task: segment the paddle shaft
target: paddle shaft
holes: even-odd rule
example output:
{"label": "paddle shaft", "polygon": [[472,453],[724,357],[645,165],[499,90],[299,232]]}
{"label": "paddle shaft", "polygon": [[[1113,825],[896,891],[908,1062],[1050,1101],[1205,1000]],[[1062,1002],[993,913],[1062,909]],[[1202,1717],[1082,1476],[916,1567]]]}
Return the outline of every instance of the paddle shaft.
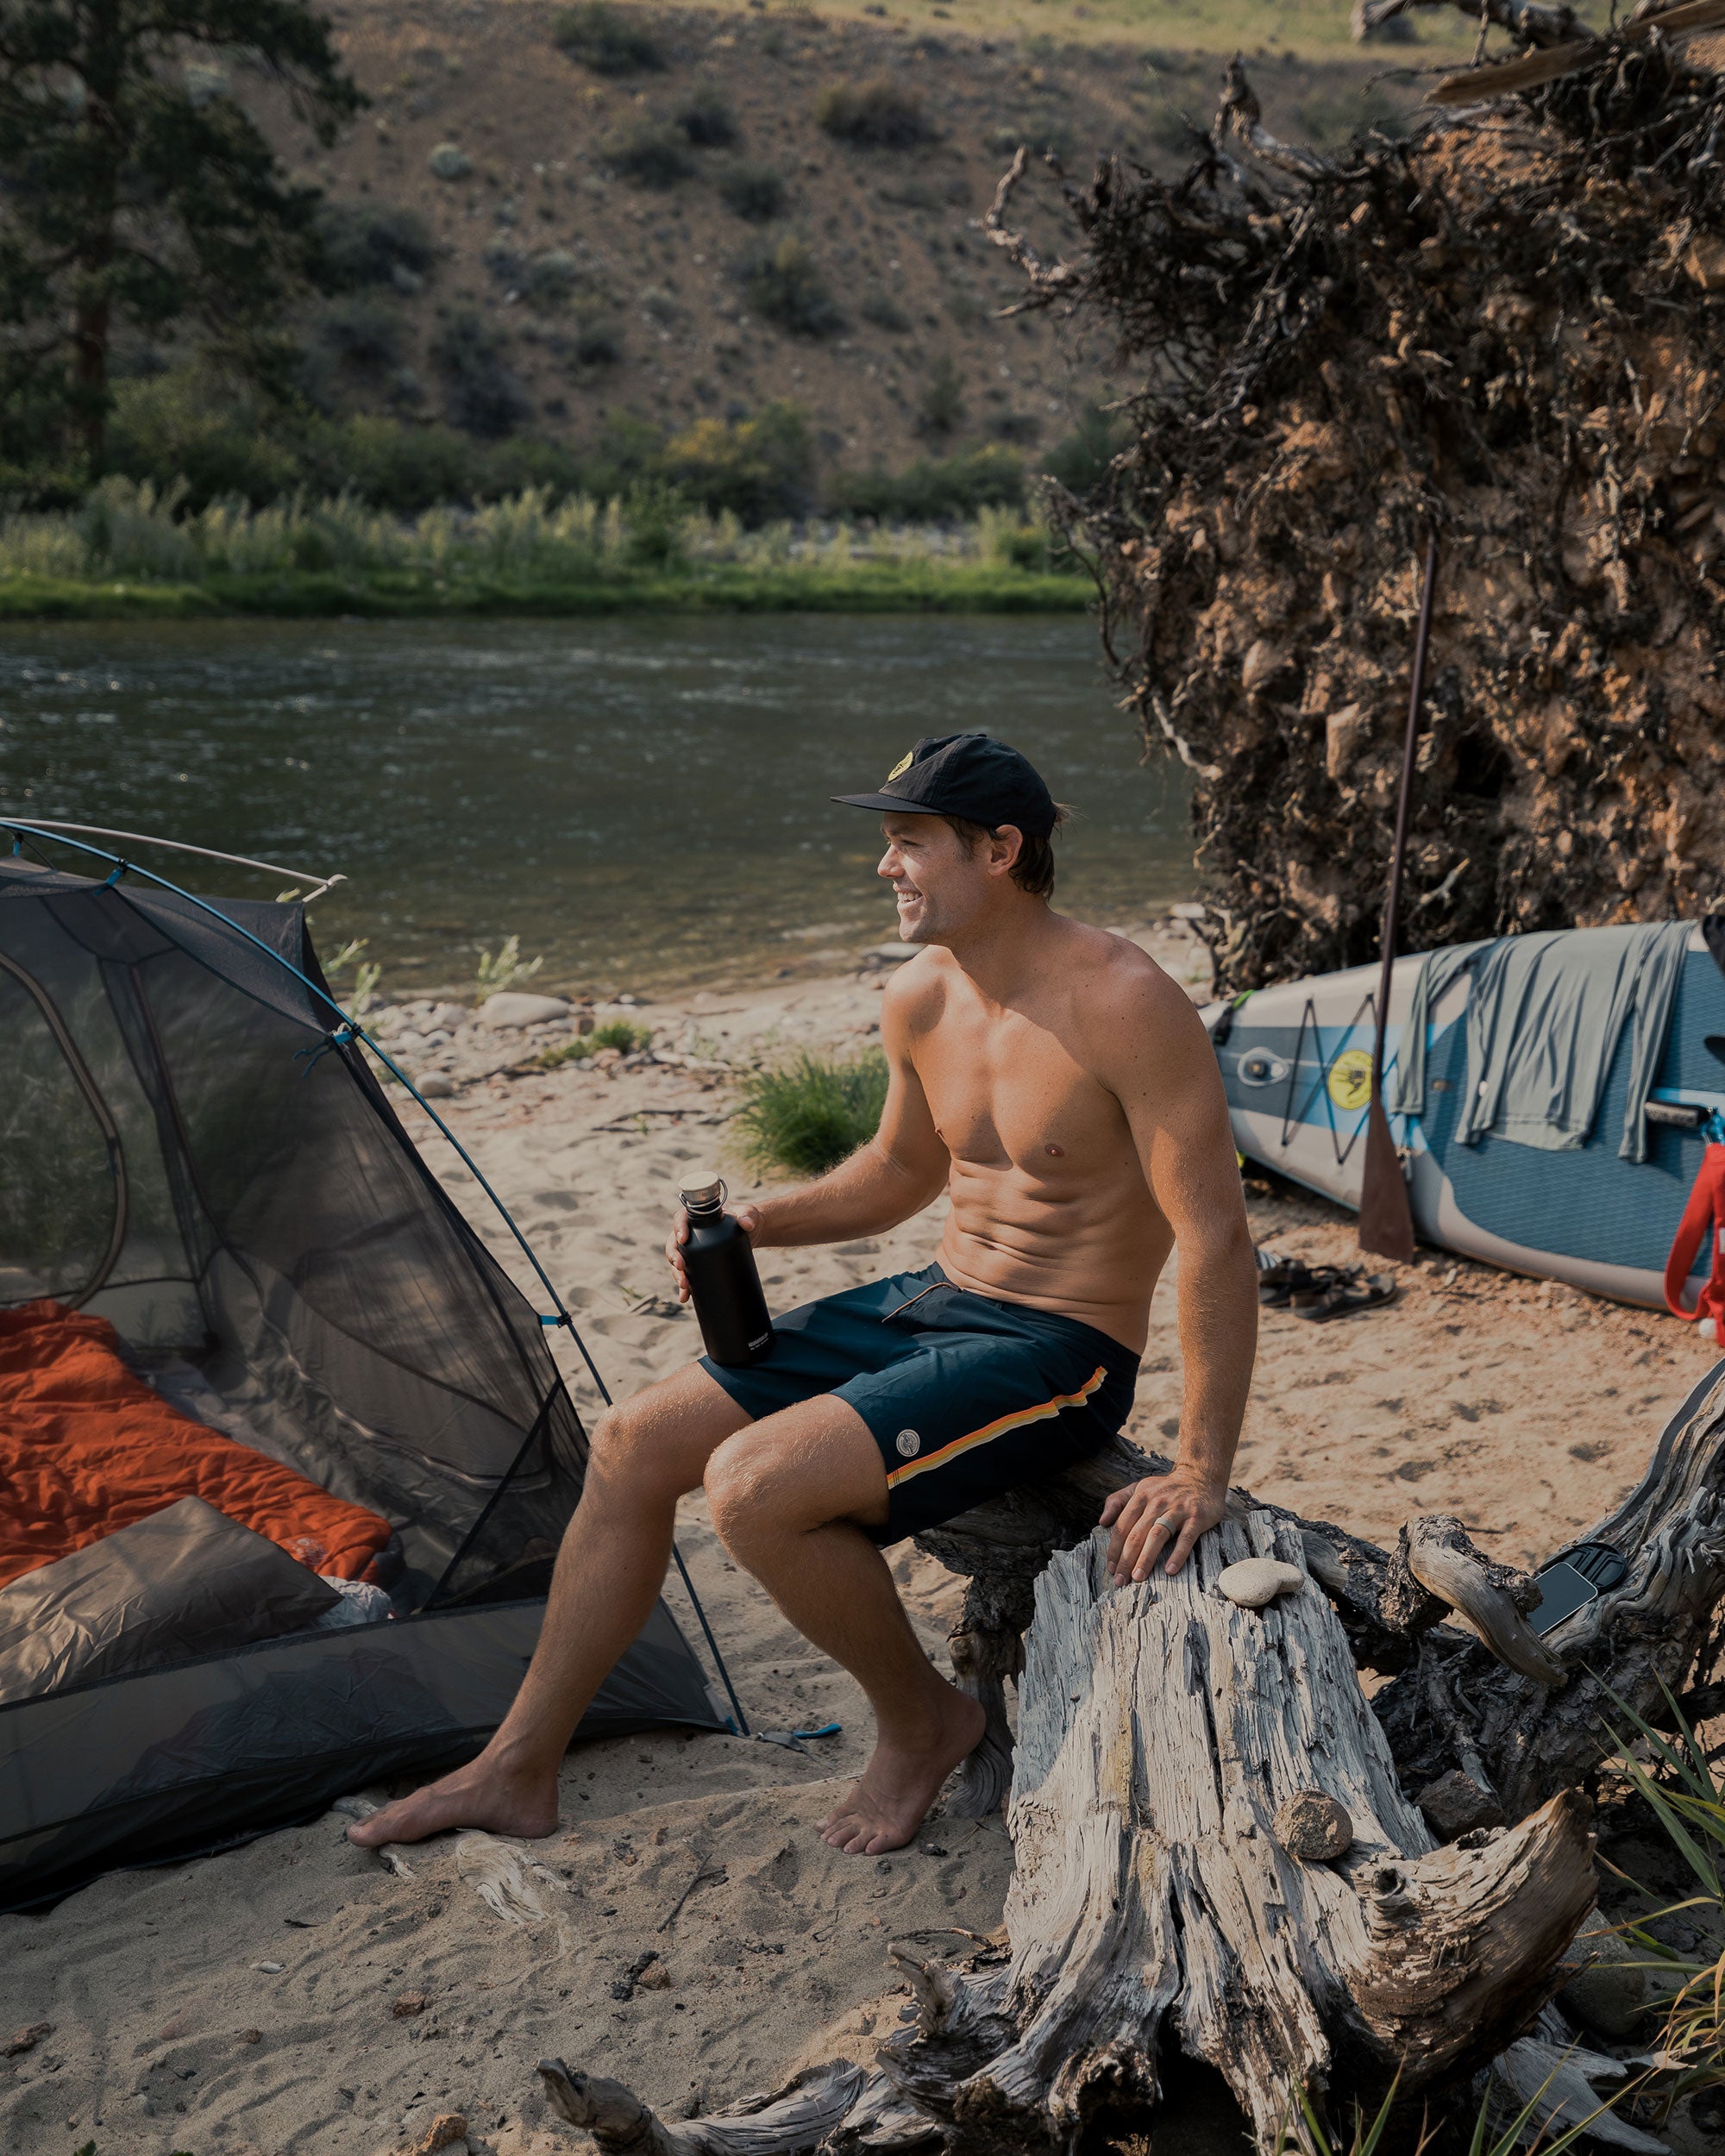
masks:
{"label": "paddle shaft", "polygon": [[1429,535],[1412,669],[1409,705],[1383,927],[1383,956],[1377,1012],[1372,1069],[1373,1100],[1381,1098],[1388,1013],[1399,924],[1399,906],[1414,776],[1435,580],[1437,540],[1435,530]]}
{"label": "paddle shaft", "polygon": [[1436,531],[1429,535],[1413,663],[1408,716],[1383,926],[1383,956],[1376,1012],[1371,1097],[1368,1106],[1359,1212],[1360,1247],[1405,1263],[1414,1256],[1414,1232],[1407,1186],[1382,1098],[1388,1014],[1397,940],[1400,896],[1417,751],[1436,567]]}

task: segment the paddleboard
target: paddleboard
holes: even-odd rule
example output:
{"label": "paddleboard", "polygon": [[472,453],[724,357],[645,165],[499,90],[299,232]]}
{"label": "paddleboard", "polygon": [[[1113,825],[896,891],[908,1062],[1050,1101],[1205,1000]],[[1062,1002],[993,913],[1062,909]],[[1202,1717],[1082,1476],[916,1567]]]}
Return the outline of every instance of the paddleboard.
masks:
{"label": "paddleboard", "polygon": [[[1466,1079],[1465,1012],[1470,982],[1464,975],[1430,1013],[1425,1113],[1390,1118],[1392,1133],[1407,1156],[1411,1208],[1421,1240],[1524,1275],[1553,1280],[1628,1303],[1662,1309],[1664,1266],[1706,1144],[1701,1133],[1649,1124],[1647,1161],[1636,1164],[1617,1156],[1630,1067],[1631,1028],[1623,1028],[1592,1131],[1580,1149],[1547,1151],[1489,1134],[1468,1145],[1454,1137]],[[1379,969],[1375,964],[1268,987],[1233,1006],[1214,1003],[1203,1011],[1223,1071],[1236,1145],[1242,1155],[1356,1211],[1359,1204]],[[1683,962],[1665,1053],[1650,1098],[1725,1112],[1725,981],[1697,927]],[[1385,1066],[1393,1072],[1422,956],[1399,958],[1392,972]],[[1704,1275],[1711,1259],[1704,1238],[1696,1270]]]}

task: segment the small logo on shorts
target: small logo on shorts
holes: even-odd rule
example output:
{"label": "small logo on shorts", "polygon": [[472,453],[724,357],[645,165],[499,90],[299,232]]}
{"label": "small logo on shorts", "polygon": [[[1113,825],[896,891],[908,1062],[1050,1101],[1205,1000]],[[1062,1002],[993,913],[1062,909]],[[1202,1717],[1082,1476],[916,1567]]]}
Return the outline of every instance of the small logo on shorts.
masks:
{"label": "small logo on shorts", "polygon": [[919,1451],[921,1440],[918,1432],[911,1428],[899,1432],[896,1440],[896,1449],[902,1457],[908,1458],[916,1455]]}

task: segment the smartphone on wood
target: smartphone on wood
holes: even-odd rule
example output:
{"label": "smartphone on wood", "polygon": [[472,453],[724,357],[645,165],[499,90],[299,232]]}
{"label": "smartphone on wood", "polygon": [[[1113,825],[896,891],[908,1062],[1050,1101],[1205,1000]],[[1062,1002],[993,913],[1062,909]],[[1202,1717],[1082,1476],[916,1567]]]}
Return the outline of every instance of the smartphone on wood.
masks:
{"label": "smartphone on wood", "polygon": [[1627,1574],[1628,1564],[1622,1553],[1603,1543],[1584,1543],[1543,1565],[1534,1576],[1542,1589],[1541,1601],[1527,1618],[1535,1633],[1545,1634],[1596,1597],[1619,1584]]}

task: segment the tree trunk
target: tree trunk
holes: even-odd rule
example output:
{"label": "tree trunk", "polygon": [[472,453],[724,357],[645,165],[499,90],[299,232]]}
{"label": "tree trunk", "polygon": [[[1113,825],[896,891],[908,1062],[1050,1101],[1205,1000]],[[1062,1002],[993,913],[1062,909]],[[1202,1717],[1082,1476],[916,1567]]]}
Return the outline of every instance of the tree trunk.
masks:
{"label": "tree trunk", "polygon": [[116,260],[120,172],[123,154],[121,113],[126,53],[120,0],[96,0],[85,11],[85,33],[78,77],[85,96],[84,124],[87,137],[73,303],[72,342],[72,411],[83,441],[90,477],[99,475],[105,452],[112,310],[111,281]]}

